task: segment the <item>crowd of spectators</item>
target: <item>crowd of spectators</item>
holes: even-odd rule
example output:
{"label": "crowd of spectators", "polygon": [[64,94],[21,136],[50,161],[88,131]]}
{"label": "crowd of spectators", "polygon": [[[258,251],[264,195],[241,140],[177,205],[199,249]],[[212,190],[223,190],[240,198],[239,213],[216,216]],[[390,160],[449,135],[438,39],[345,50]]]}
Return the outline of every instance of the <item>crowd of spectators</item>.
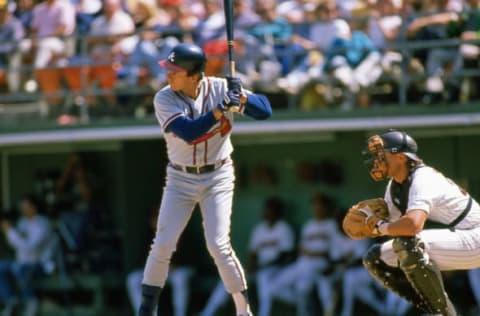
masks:
{"label": "crowd of spectators", "polygon": [[[341,0],[234,0],[235,57],[237,70],[246,87],[265,93],[284,93],[296,97],[295,107],[306,110],[318,107],[337,107],[347,110],[357,107],[365,108],[385,102],[398,103],[400,89],[415,103],[459,102],[476,97],[471,77],[477,75],[473,70],[478,67],[480,19],[479,0]],[[5,92],[39,92],[51,113],[56,115],[77,110],[75,105],[87,107],[91,113],[122,113],[126,105],[144,106],[148,111],[152,93],[166,84],[166,72],[157,64],[178,41],[190,41],[202,46],[208,55],[207,74],[223,76],[226,72],[225,19],[221,1],[215,0],[0,0],[0,84]]]}

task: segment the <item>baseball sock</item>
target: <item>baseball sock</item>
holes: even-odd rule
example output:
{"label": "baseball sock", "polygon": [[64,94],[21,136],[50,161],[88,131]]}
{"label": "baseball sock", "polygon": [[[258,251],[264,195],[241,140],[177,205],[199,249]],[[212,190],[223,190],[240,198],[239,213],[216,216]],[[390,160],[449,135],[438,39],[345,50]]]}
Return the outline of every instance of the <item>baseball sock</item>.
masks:
{"label": "baseball sock", "polygon": [[139,316],[156,316],[157,312],[157,306],[159,298],[162,288],[157,286],[153,286],[142,284],[142,298],[139,312]]}
{"label": "baseball sock", "polygon": [[243,316],[243,315],[247,316],[251,315],[251,313],[249,305],[248,295],[246,290],[244,290],[244,291],[232,293],[232,295],[235,305],[237,315],[239,315]]}

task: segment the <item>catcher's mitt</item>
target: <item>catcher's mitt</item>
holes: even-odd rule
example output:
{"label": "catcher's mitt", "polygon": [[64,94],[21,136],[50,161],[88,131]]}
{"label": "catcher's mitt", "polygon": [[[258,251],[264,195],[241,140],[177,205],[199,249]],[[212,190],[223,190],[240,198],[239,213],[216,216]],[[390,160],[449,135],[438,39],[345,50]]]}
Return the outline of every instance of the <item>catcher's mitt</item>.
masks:
{"label": "catcher's mitt", "polygon": [[358,202],[349,209],[343,220],[343,229],[350,238],[357,239],[363,239],[369,237],[377,237],[378,233],[375,226],[379,220],[388,220],[388,208],[386,203],[383,198],[375,198]]}

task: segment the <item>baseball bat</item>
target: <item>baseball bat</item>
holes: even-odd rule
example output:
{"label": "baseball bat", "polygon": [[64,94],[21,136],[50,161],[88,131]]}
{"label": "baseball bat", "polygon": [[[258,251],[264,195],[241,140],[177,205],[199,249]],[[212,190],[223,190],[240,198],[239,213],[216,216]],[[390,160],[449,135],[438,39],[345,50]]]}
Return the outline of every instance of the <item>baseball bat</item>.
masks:
{"label": "baseball bat", "polygon": [[229,72],[229,76],[233,77],[235,75],[235,71],[234,48],[234,42],[233,19],[233,0],[223,0],[224,8],[226,28],[228,54]]}
{"label": "baseball bat", "polygon": [[[226,29],[227,40],[228,56],[228,63],[229,65],[228,70],[228,74],[231,78],[235,76],[235,70],[234,47],[234,41],[233,18],[233,0],[223,0],[224,6],[225,19]],[[238,112],[240,107],[238,106],[233,106],[230,110],[234,112]]]}

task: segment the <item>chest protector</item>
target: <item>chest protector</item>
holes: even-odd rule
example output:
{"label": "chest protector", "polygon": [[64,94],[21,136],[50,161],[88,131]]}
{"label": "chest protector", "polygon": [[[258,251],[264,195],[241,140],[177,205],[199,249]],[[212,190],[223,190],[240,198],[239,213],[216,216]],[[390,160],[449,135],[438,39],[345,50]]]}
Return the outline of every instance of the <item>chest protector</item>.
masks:
{"label": "chest protector", "polygon": [[404,215],[407,211],[409,191],[410,190],[413,173],[418,169],[424,166],[421,165],[412,168],[409,173],[408,177],[403,183],[399,183],[392,179],[390,190],[390,196],[393,203],[401,212]]}

